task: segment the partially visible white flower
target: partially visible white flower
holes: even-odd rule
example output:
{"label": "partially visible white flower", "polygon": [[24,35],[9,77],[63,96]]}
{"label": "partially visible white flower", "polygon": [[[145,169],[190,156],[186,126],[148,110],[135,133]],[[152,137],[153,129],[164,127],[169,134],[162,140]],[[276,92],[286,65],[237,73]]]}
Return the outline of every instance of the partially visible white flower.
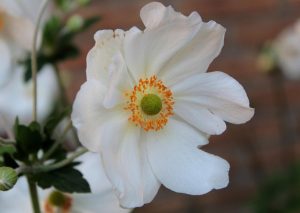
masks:
{"label": "partially visible white flower", "polygon": [[274,50],[276,53],[278,59],[278,63],[283,72],[283,73],[287,78],[292,79],[300,79],[300,20],[299,20],[292,26],[282,32],[274,42],[273,47],[274,45]]}
{"label": "partially visible white flower", "polygon": [[226,127],[225,121],[238,124],[248,121],[254,115],[254,109],[249,107],[249,100],[242,86],[233,78],[222,72],[206,72],[211,62],[220,52],[223,45],[225,30],[222,26],[213,21],[203,22],[198,13],[194,12],[187,17],[175,11],[171,6],[166,7],[156,1],[143,7],[140,14],[145,27],[143,31],[135,27],[126,32],[122,30],[106,30],[98,31],[95,35],[96,44],[87,56],[87,80],[82,86],[76,97],[73,107],[72,120],[74,125],[78,130],[79,138],[82,144],[92,151],[101,153],[106,174],[113,185],[122,206],[127,207],[136,207],[152,201],[161,184],[176,192],[197,195],[205,194],[213,189],[219,189],[227,186],[228,178],[229,164],[221,158],[198,149],[208,143],[207,135],[220,134],[225,131]]}
{"label": "partially visible white flower", "polygon": [[[0,53],[1,57],[0,64],[0,88],[5,85],[10,78],[14,71],[18,61],[21,60],[25,53],[31,50],[33,42],[33,37],[37,13],[42,2],[41,0],[1,0],[0,3]],[[47,13],[50,14],[51,10],[48,10]],[[44,16],[46,20],[49,16]]]}
{"label": "partially visible white flower", "polygon": [[[78,167],[90,184],[92,191],[90,194],[63,194],[54,192],[54,190],[39,190],[40,202],[43,213],[63,212],[66,213],[97,213],[101,212],[118,213],[128,213],[130,210],[119,207],[118,200],[113,193],[111,185],[103,171],[100,157],[96,154],[89,153],[79,158],[83,163]],[[32,210],[29,193],[25,177],[21,177],[13,189],[9,191],[0,194],[0,199],[1,213],[32,213]],[[62,207],[55,206],[51,202],[50,196],[55,193],[58,196],[62,195],[64,199],[62,203]],[[52,211],[59,209],[61,211]]]}
{"label": "partially visible white flower", "polygon": [[[18,66],[12,76],[8,83],[0,90],[0,112],[5,118],[6,122],[6,126],[12,127],[17,115],[21,123],[27,124],[32,121],[33,95],[32,90],[33,84],[32,80],[25,82],[24,79],[24,66]],[[54,68],[50,65],[45,65],[42,69],[37,76],[37,112],[39,121],[43,121],[49,115],[58,96],[58,85],[56,77]]]}

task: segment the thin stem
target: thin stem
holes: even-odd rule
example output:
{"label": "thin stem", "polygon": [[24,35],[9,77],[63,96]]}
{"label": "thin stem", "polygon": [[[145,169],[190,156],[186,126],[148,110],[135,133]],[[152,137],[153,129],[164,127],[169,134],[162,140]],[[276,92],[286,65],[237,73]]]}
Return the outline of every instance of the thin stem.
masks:
{"label": "thin stem", "polygon": [[69,104],[67,98],[66,91],[64,86],[63,81],[60,74],[58,67],[55,64],[54,68],[55,66],[55,71],[56,77],[59,87],[60,93],[60,97],[62,105],[65,107]]}
{"label": "thin stem", "polygon": [[65,127],[63,132],[59,139],[57,139],[53,145],[51,147],[45,154],[41,160],[42,161],[44,161],[48,159],[55,151],[62,142],[64,139],[69,130],[72,128],[72,123],[69,119],[69,122],[67,126]]}
{"label": "thin stem", "polygon": [[68,158],[64,160],[54,164],[46,166],[41,167],[40,170],[41,171],[46,172],[61,168],[73,162],[73,160],[84,154],[88,151],[86,148],[82,148],[80,149],[74,153]]}
{"label": "thin stem", "polygon": [[54,164],[46,165],[41,165],[29,166],[23,165],[17,169],[17,172],[19,175],[24,174],[34,174],[42,172],[47,172],[61,168],[73,162],[73,160],[74,160],[89,151],[85,148],[82,148],[72,154],[66,159]]}
{"label": "thin stem", "polygon": [[29,188],[31,199],[32,207],[34,211],[34,213],[41,213],[39,202],[37,188],[35,182],[31,180],[31,178],[27,176],[27,180]]}
{"label": "thin stem", "polygon": [[[55,68],[55,72],[58,84],[59,84],[60,96],[61,101],[63,109],[64,108],[69,106],[69,102],[67,96],[65,86],[64,86],[62,78],[59,70],[57,65],[55,65],[54,68]],[[79,143],[76,132],[75,127],[74,129],[73,125],[71,130],[74,138],[76,140],[74,145],[76,145],[76,147]],[[67,116],[69,120],[71,120],[71,116],[68,114]]]}
{"label": "thin stem", "polygon": [[34,34],[33,41],[31,56],[31,66],[32,70],[33,88],[33,120],[36,121],[37,119],[37,52],[36,54],[37,44],[38,34],[41,20],[46,8],[49,1],[50,0],[44,0],[41,6],[41,8],[38,14],[37,22],[35,28]]}

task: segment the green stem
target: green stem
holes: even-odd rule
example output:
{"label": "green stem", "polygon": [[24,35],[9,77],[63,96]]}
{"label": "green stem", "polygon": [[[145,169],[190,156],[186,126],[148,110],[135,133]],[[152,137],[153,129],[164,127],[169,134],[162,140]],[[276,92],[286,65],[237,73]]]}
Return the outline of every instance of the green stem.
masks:
{"label": "green stem", "polygon": [[34,174],[42,172],[47,172],[62,168],[62,167],[66,166],[71,163],[77,158],[89,151],[86,148],[82,148],[75,152],[66,159],[54,164],[46,165],[40,165],[28,166],[24,165],[18,168],[17,171],[17,172],[19,175],[24,174]]}
{"label": "green stem", "polygon": [[[59,85],[60,94],[61,104],[62,102],[62,107],[65,108],[69,106],[69,102],[67,96],[66,90],[62,80],[60,72],[56,64],[55,66],[55,70],[57,81]],[[75,142],[76,144],[74,145],[78,145],[79,143],[77,136],[77,134],[75,129],[72,125],[72,129],[71,129],[73,136],[76,141]],[[69,115],[68,114],[68,119],[71,120],[71,116]]]}
{"label": "green stem", "polygon": [[44,161],[48,159],[56,150],[62,142],[64,139],[69,130],[72,128],[72,123],[71,120],[65,128],[62,134],[59,139],[57,139],[53,145],[51,147],[45,154],[41,160],[42,161]]}
{"label": "green stem", "polygon": [[79,150],[74,153],[68,158],[64,160],[54,164],[40,167],[41,168],[35,168],[40,172],[46,172],[58,169],[63,167],[73,162],[73,160],[84,154],[88,151],[86,148],[83,148]]}
{"label": "green stem", "polygon": [[57,80],[60,92],[60,99],[63,107],[65,107],[69,105],[67,98],[65,87],[58,68],[57,65],[54,66],[55,70],[56,78]]}
{"label": "green stem", "polygon": [[27,180],[29,188],[31,199],[32,207],[34,211],[34,213],[41,213],[39,202],[37,188],[35,183],[31,178],[27,176]]}
{"label": "green stem", "polygon": [[44,0],[41,6],[41,8],[38,14],[37,22],[35,28],[34,34],[33,41],[31,56],[31,66],[32,70],[33,88],[33,120],[36,121],[37,119],[37,51],[36,53],[37,46],[38,34],[42,17],[46,9],[49,0]]}

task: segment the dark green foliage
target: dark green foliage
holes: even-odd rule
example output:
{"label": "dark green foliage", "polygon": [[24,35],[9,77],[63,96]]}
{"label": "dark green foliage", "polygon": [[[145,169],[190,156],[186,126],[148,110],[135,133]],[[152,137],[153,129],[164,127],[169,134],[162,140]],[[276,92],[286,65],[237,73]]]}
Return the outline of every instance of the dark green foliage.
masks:
{"label": "dark green foliage", "polygon": [[292,166],[284,171],[280,173],[276,174],[269,178],[259,191],[257,196],[253,204],[254,210],[259,213],[270,212],[278,213],[285,212],[300,212],[300,163]]}
{"label": "dark green foliage", "polygon": [[40,148],[42,147],[43,139],[43,138],[40,131],[40,127],[38,123],[37,122],[33,122],[28,126],[22,125],[18,125],[17,128],[17,133],[16,137],[17,147],[22,150],[23,153],[28,154],[33,154],[37,153]]}
{"label": "dark green foliage", "polygon": [[[75,30],[71,30],[67,28],[63,22],[58,17],[54,16],[46,23],[44,28],[43,35],[43,40],[42,45],[38,53],[37,58],[37,70],[40,71],[44,65],[49,63],[56,64],[67,59],[77,57],[80,52],[79,50],[73,42],[75,36],[84,31],[99,20],[99,17],[94,17],[87,19],[83,19],[83,22],[81,26]],[[25,72],[24,77],[25,81],[29,81],[31,78],[31,59],[28,54],[28,58],[21,62],[25,67]]]}
{"label": "dark green foliage", "polygon": [[45,173],[41,173],[37,175],[34,177],[40,187],[44,189],[49,188],[53,186],[54,187],[58,190],[64,192],[72,193],[76,192],[79,193],[87,193],[91,192],[88,182],[84,179],[82,174],[77,169],[73,168],[74,164],[69,166],[68,166],[49,172]]}

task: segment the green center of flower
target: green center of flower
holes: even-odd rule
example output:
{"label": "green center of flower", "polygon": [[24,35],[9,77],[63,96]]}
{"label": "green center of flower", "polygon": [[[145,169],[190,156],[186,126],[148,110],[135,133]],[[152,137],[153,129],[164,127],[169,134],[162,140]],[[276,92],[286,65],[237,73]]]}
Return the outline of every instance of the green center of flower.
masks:
{"label": "green center of flower", "polygon": [[59,207],[63,207],[67,201],[67,200],[66,196],[62,193],[58,191],[54,191],[49,195],[49,199],[48,197],[50,203],[54,206]]}
{"label": "green center of flower", "polygon": [[161,111],[162,107],[162,101],[160,97],[154,94],[148,94],[144,96],[141,101],[141,107],[143,112],[148,115],[155,115],[159,113]]}

